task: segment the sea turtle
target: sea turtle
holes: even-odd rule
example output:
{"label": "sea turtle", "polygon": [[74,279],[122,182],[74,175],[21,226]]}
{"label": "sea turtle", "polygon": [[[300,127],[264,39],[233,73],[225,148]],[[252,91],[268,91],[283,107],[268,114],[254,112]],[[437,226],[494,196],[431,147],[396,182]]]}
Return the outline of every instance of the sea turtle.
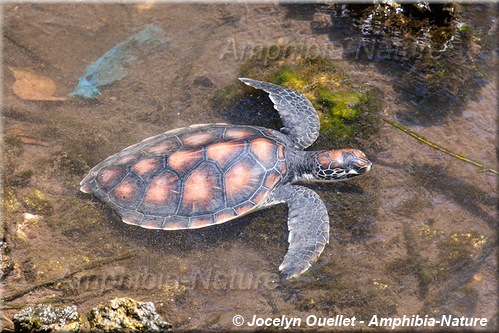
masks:
{"label": "sea turtle", "polygon": [[170,230],[200,228],[222,223],[261,209],[284,202],[288,204],[289,249],[279,269],[286,278],[294,277],[304,272],[315,262],[329,240],[329,221],[327,209],[318,194],[306,187],[292,184],[299,182],[331,182],[344,180],[365,174],[371,167],[371,163],[361,151],[354,149],[345,149],[325,151],[304,151],[319,135],[319,117],[311,103],[301,94],[277,85],[245,78],[240,78],[245,84],[267,92],[281,118],[284,127],[279,131],[262,127],[221,123],[194,125],[165,132],[131,146],[108,158],[93,168],[81,182],[81,191],[92,194],[105,202],[122,217],[123,222],[145,228]]}

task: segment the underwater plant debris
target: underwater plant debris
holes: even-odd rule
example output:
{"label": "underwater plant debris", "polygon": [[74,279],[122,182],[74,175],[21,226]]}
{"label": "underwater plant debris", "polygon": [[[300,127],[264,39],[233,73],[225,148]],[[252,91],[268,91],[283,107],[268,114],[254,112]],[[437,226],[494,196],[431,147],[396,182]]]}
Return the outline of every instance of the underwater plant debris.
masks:
{"label": "underwater plant debris", "polygon": [[100,95],[99,86],[107,85],[124,78],[128,74],[126,66],[137,60],[162,49],[168,43],[169,39],[165,37],[164,29],[156,25],[149,25],[137,34],[118,44],[111,49],[96,61],[88,66],[83,76],[81,76],[75,90],[68,95],[73,96],[81,96],[85,98],[94,98]]}

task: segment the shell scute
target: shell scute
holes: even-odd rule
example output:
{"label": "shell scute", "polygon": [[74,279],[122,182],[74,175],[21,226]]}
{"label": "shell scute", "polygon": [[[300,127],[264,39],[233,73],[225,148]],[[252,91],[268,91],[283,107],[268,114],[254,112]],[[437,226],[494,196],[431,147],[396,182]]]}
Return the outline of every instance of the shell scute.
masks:
{"label": "shell scute", "polygon": [[206,216],[192,217],[191,216],[190,220],[189,228],[200,228],[208,226],[214,224],[215,221],[214,220],[213,215],[204,215]]}
{"label": "shell scute", "polygon": [[179,139],[185,146],[198,147],[204,147],[217,141],[221,139],[224,128],[216,124],[205,124],[203,125],[192,125],[187,127],[185,131],[177,135]]}
{"label": "shell scute", "polygon": [[141,224],[143,220],[144,216],[143,214],[136,211],[124,209],[120,207],[116,210],[118,214],[122,217],[123,222],[133,225],[141,225]]}
{"label": "shell scute", "polygon": [[114,162],[117,165],[126,165],[133,161],[137,157],[132,154],[119,154]]}
{"label": "shell scute", "polygon": [[147,180],[152,179],[155,175],[159,173],[165,168],[165,164],[164,157],[160,156],[158,157],[144,158],[139,160],[133,165],[131,166],[131,170],[141,177],[142,179]]}
{"label": "shell scute", "polygon": [[126,168],[117,166],[117,167],[104,168],[100,170],[95,177],[96,182],[104,191],[109,192],[121,182],[128,172]]}
{"label": "shell scute", "polygon": [[166,134],[161,134],[161,135],[151,138],[151,140],[146,140],[142,142],[146,144],[143,149],[146,154],[155,156],[156,155],[163,155],[168,154],[181,148],[181,144],[179,140],[175,137],[165,137]]}
{"label": "shell scute", "polygon": [[263,202],[266,198],[270,192],[268,188],[264,187],[261,187],[251,198],[251,202],[252,202],[256,204]]}
{"label": "shell scute", "polygon": [[152,215],[145,215],[141,221],[140,224],[141,227],[149,229],[162,229],[164,224],[165,224],[165,217]]}
{"label": "shell scute", "polygon": [[222,175],[219,169],[212,163],[204,162],[193,171],[184,182],[183,191],[183,196],[178,213],[186,216],[190,216],[206,214],[210,214],[214,211],[223,207],[223,198]]}
{"label": "shell scute", "polygon": [[225,131],[223,136],[225,140],[244,140],[258,135],[258,132],[255,130],[250,128],[232,127],[227,127]]}
{"label": "shell scute", "polygon": [[180,136],[180,140],[186,145],[197,147],[204,146],[212,142],[216,139],[216,135],[217,133],[199,131],[195,133],[185,133],[184,135]]}
{"label": "shell scute", "polygon": [[135,208],[140,201],[143,195],[146,186],[142,180],[138,177],[132,173],[128,173],[126,177],[122,181],[119,185],[115,186],[113,190],[108,194],[112,199],[114,203],[120,206],[130,208]]}
{"label": "shell scute", "polygon": [[286,174],[287,170],[287,165],[285,161],[284,160],[282,161],[278,161],[274,169],[282,175]]}
{"label": "shell scute", "polygon": [[252,156],[247,155],[231,167],[225,174],[225,188],[227,199],[227,205],[232,207],[248,200],[252,195],[261,185],[262,180],[265,174],[265,170],[258,164]]}
{"label": "shell scute", "polygon": [[275,170],[271,170],[269,171],[268,171],[265,177],[264,184],[264,186],[270,189],[274,188],[282,179],[282,175],[277,171]]}
{"label": "shell scute", "polygon": [[195,150],[178,150],[172,153],[167,159],[168,166],[180,173],[183,174],[187,173],[195,168],[195,166],[199,164],[203,159],[203,155],[204,153],[202,149],[197,149]]}
{"label": "shell scute", "polygon": [[251,141],[251,150],[257,159],[262,163],[265,168],[271,168],[275,164],[277,157],[277,148],[276,144],[272,141],[268,139],[264,138],[258,138]]}
{"label": "shell scute", "polygon": [[246,202],[246,203],[236,206],[235,209],[238,214],[239,215],[243,215],[252,210],[255,206],[256,205],[250,202]]}
{"label": "shell scute", "polygon": [[181,146],[181,142],[180,144],[179,140],[174,137],[173,138],[159,139],[159,141],[155,143],[152,139],[151,141],[147,147],[144,150],[145,153],[151,155],[161,155],[168,154],[179,149]]}
{"label": "shell scute", "polygon": [[163,223],[160,229],[168,230],[172,230],[185,229],[189,228],[190,222],[188,217],[175,215],[175,216],[165,218]]}
{"label": "shell scute", "polygon": [[175,214],[181,198],[181,183],[180,179],[176,173],[170,170],[166,170],[155,177],[149,185],[146,190],[144,199],[140,207],[146,214],[171,215]]}
{"label": "shell scute", "polygon": [[231,208],[227,208],[225,209],[224,209],[215,213],[214,215],[215,221],[215,223],[222,223],[232,219],[238,216],[238,214]]}
{"label": "shell scute", "polygon": [[280,144],[278,144],[278,158],[281,160],[285,160],[284,151],[284,145]]}
{"label": "shell scute", "polygon": [[224,170],[237,159],[237,157],[242,155],[245,150],[247,145],[243,142],[232,142],[220,142],[212,144],[207,147],[207,157],[211,160],[218,164],[219,167]]}

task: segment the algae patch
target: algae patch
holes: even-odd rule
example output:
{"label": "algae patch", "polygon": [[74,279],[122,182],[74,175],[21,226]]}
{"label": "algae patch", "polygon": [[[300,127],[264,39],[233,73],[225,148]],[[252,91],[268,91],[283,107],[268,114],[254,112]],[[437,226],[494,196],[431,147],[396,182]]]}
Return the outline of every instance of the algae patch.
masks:
{"label": "algae patch", "polygon": [[17,198],[16,194],[16,190],[13,188],[4,188],[1,190],[2,196],[2,207],[5,213],[12,213],[17,212],[20,206],[20,203]]}
{"label": "algae patch", "polygon": [[319,114],[321,125],[321,133],[336,136],[339,140],[348,142],[359,132],[359,128],[356,123],[361,117],[363,113],[369,111],[364,106],[369,100],[368,92],[345,82],[343,78],[337,74],[324,74],[320,72],[313,73],[298,66],[295,68],[285,68],[277,70],[271,80],[276,83],[297,91],[301,93],[309,99]]}
{"label": "algae patch", "polygon": [[467,233],[454,233],[447,237],[441,240],[438,244],[440,250],[439,257],[440,259],[437,268],[442,277],[446,278],[451,275],[456,271],[458,271],[464,266],[474,264],[483,247],[487,244],[490,244],[490,240],[486,236],[480,235],[475,232],[469,232]]}
{"label": "algae patch", "polygon": [[53,207],[51,203],[45,195],[39,190],[35,189],[32,193],[22,198],[22,202],[26,209],[33,214],[50,215],[53,213]]}
{"label": "algae patch", "polygon": [[[355,76],[346,62],[339,60],[334,60],[314,54],[306,47],[288,47],[276,57],[262,59],[262,54],[271,54],[267,52],[261,52],[250,57],[241,67],[241,76],[274,83],[296,91],[307,97],[318,112],[321,124],[320,133],[335,145],[368,145],[372,142],[368,139],[379,129],[379,120],[372,116],[380,111],[382,93],[369,84],[363,82]],[[233,87],[229,87],[220,93],[217,100],[225,108],[236,100],[241,98],[240,91]],[[242,102],[239,107],[245,108],[245,113],[252,106]]]}

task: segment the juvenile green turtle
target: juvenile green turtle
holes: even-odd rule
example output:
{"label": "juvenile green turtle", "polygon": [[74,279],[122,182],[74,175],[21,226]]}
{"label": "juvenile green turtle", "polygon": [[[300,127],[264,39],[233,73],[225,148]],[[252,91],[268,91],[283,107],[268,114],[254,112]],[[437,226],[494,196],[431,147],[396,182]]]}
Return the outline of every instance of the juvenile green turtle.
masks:
{"label": "juvenile green turtle", "polygon": [[319,116],[310,102],[301,94],[274,84],[242,78],[245,84],[267,92],[280,116],[284,127],[279,131],[261,127],[218,123],[195,125],[166,132],[137,143],[108,158],[93,168],[81,182],[81,191],[92,194],[106,203],[121,216],[123,222],[147,228],[168,230],[202,228],[226,222],[255,211],[281,203],[288,203],[289,249],[279,269],[286,278],[294,277],[304,272],[315,262],[329,240],[329,221],[327,209],[318,194],[308,188],[294,183],[341,181],[365,174],[371,167],[371,163],[361,151],[354,149],[344,149],[325,151],[303,151],[319,137]]}

